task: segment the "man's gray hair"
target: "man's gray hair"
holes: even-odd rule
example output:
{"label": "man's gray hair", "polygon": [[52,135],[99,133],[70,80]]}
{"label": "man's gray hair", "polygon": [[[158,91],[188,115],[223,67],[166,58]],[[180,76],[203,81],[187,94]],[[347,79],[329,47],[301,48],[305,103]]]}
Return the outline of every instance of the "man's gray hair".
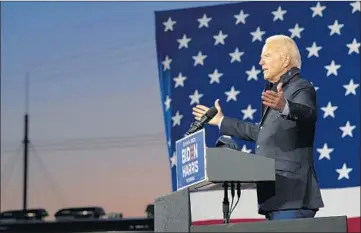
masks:
{"label": "man's gray hair", "polygon": [[286,51],[291,57],[291,65],[301,69],[301,65],[302,63],[300,53],[297,45],[294,40],[290,37],[285,35],[275,35],[268,37],[265,42],[266,44],[270,42],[276,41],[279,42]]}

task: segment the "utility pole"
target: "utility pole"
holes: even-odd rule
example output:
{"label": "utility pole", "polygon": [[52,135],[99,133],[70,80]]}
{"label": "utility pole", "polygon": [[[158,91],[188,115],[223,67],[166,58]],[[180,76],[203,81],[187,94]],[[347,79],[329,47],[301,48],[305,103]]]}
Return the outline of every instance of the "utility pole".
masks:
{"label": "utility pole", "polygon": [[24,152],[23,150],[24,155],[23,182],[23,211],[27,211],[28,182],[28,156],[29,136],[28,138],[29,130],[28,124],[29,120],[29,114],[28,116],[29,105],[29,75],[27,72],[25,79],[25,105],[24,126],[24,138],[23,142],[24,148]]}

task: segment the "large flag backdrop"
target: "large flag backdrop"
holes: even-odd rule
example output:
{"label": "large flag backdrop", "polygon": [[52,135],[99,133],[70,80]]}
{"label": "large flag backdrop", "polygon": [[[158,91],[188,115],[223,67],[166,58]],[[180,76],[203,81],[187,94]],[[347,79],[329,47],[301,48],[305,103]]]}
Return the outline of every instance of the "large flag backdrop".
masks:
{"label": "large flag backdrop", "polygon": [[[194,120],[192,116],[192,107],[198,103],[211,106],[218,97],[225,115],[252,122],[259,122],[261,114],[261,103],[260,94],[265,84],[259,64],[261,50],[267,37],[276,34],[285,34],[291,36],[299,46],[302,58],[302,73],[304,78],[310,80],[317,90],[318,118],[314,152],[317,173],[326,207],[319,212],[317,216],[345,215],[349,217],[350,229],[359,229],[360,219],[360,103],[360,2],[245,2],[203,7],[156,12],[156,43],[158,60],[159,78],[171,172],[172,188],[176,190],[175,141],[181,138]],[[222,218],[221,203],[223,192],[192,193],[192,213],[194,223],[218,221]],[[258,215],[256,197],[254,190],[243,192],[242,199],[231,217],[241,220],[259,219],[263,217]],[[209,147],[214,146],[216,139],[220,136],[217,127],[206,126],[207,137],[206,142]],[[254,143],[239,141],[243,151],[254,152]]]}

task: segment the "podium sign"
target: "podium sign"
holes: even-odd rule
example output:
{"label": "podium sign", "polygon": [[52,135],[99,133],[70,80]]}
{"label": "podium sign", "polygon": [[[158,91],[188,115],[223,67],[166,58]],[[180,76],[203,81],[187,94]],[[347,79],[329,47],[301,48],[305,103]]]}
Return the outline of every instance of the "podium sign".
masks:
{"label": "podium sign", "polygon": [[204,181],[208,178],[206,177],[205,164],[206,148],[205,141],[205,129],[203,129],[176,141],[176,165],[177,187],[177,191],[199,183]]}

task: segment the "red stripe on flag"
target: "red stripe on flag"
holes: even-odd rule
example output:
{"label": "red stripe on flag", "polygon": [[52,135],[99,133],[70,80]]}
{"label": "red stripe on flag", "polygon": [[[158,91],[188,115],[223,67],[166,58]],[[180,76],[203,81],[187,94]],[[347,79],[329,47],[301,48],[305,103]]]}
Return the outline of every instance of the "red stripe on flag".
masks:
{"label": "red stripe on flag", "polygon": [[[356,217],[352,218],[348,218],[347,220],[348,228],[348,232],[361,232],[360,229],[360,217]],[[216,219],[212,220],[206,220],[196,221],[192,222],[192,225],[205,225],[222,224],[223,222],[224,221],[219,219]],[[264,219],[232,219],[231,218],[230,223],[249,222],[253,222],[264,221]]]}
{"label": "red stripe on flag", "polygon": [[348,218],[347,222],[348,224],[348,232],[361,232],[360,219],[360,217],[356,217],[352,218]]}

